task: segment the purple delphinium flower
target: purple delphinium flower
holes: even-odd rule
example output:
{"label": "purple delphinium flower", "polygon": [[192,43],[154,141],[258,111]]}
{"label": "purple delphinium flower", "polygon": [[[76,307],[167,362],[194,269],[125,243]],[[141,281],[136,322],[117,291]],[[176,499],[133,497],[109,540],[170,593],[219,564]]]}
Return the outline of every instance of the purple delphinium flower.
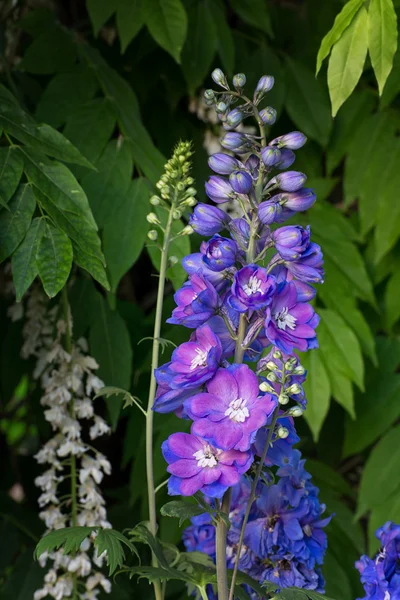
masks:
{"label": "purple delphinium flower", "polygon": [[206,194],[213,202],[218,203],[224,203],[230,200],[236,196],[236,194],[233,189],[229,182],[225,178],[218,176],[211,176],[208,181],[205,185]]}
{"label": "purple delphinium flower", "polygon": [[281,159],[281,151],[277,148],[267,146],[261,150],[261,154],[264,165],[268,167],[272,167],[278,164]]}
{"label": "purple delphinium flower", "polygon": [[188,255],[182,259],[182,265],[184,269],[188,274],[190,276],[201,273],[204,279],[208,281],[213,286],[217,292],[221,292],[231,285],[233,274],[226,270],[221,271],[211,270],[204,261],[204,258],[206,246],[206,242],[203,242],[200,248],[201,252],[195,253]]}
{"label": "purple delphinium flower", "polygon": [[220,301],[217,292],[210,282],[206,280],[200,272],[192,275],[188,281],[175,293],[174,298],[177,306],[173,311],[172,316],[166,321],[169,323],[183,325],[190,328],[195,328],[202,324],[216,313],[220,305]]}
{"label": "purple delphinium flower", "polygon": [[191,496],[200,491],[213,498],[221,498],[227,489],[239,482],[241,474],[247,471],[251,464],[253,459],[251,452],[241,452],[234,450],[225,451],[211,445],[205,440],[192,434],[180,433],[173,433],[162,445],[163,456],[168,464],[167,470],[171,475],[168,484],[168,491],[170,495],[176,495]]}
{"label": "purple delphinium flower", "polygon": [[324,272],[323,267],[323,257],[321,249],[319,245],[312,242],[308,246],[298,259],[292,260],[285,260],[283,264],[294,277],[303,282],[316,283],[323,283]]}
{"label": "purple delphinium flower", "polygon": [[308,225],[305,229],[299,226],[287,226],[276,229],[272,234],[271,237],[274,243],[276,249],[284,260],[291,261],[295,260],[301,257],[302,255],[307,249],[310,243],[310,228]]}
{"label": "purple delphinium flower", "polygon": [[266,185],[265,190],[266,190],[273,185],[278,185],[281,190],[288,192],[295,192],[302,188],[307,178],[305,174],[295,171],[287,171],[277,175],[270,180]]}
{"label": "purple delphinium flower", "polygon": [[228,175],[235,171],[239,169],[241,165],[240,161],[231,156],[224,153],[216,153],[209,157],[208,162],[211,169],[215,172],[220,175]]}
{"label": "purple delphinium flower", "polygon": [[249,193],[252,188],[253,182],[251,175],[244,171],[234,171],[229,177],[229,182],[235,192],[239,194],[245,194]]}
{"label": "purple delphinium flower", "polygon": [[231,290],[232,294],[229,299],[230,306],[239,312],[245,312],[249,309],[258,309],[263,308],[270,304],[273,298],[275,292],[276,286],[275,278],[267,273],[265,269],[254,264],[250,264],[239,270],[235,275]]}
{"label": "purple delphinium flower", "polygon": [[181,418],[187,418],[186,413],[183,408],[183,402],[192,395],[198,393],[202,390],[201,386],[194,388],[190,388],[172,389],[167,386],[158,385],[153,407],[153,411],[164,414],[174,412]]}
{"label": "purple delphinium flower", "polygon": [[296,131],[280,136],[274,139],[270,143],[270,145],[274,145],[280,148],[287,148],[293,150],[299,149],[305,144],[307,140],[306,136],[303,133]]}
{"label": "purple delphinium flower", "polygon": [[262,223],[266,224],[270,224],[275,221],[278,222],[283,222],[295,214],[296,211],[301,212],[309,209],[314,204],[316,197],[313,191],[308,188],[303,188],[295,192],[288,192],[276,194],[268,200],[261,202],[258,208],[258,215]]}
{"label": "purple delphinium flower", "polygon": [[205,523],[206,524],[196,525],[193,524],[185,529],[183,533],[182,540],[187,551],[190,552],[196,551],[206,554],[215,560],[216,543],[215,540],[215,528],[213,524]]}
{"label": "purple delphinium flower", "polygon": [[[289,433],[287,437],[283,439],[278,438],[274,439],[268,452],[265,461],[265,466],[283,466],[289,463],[291,455],[293,451],[293,445],[297,444],[300,440],[295,429],[293,417],[280,417],[279,422],[281,426],[286,428]],[[255,455],[261,456],[267,440],[268,432],[268,428],[261,428],[257,434],[255,441],[253,450]]]}
{"label": "purple delphinium flower", "polygon": [[222,356],[222,346],[219,339],[206,323],[196,329],[192,335],[189,342],[184,343],[174,350],[170,362],[155,370],[155,376],[158,384],[167,387],[174,389],[185,387],[192,388],[200,385],[211,378],[217,370]]}
{"label": "purple delphinium flower", "polygon": [[213,235],[220,232],[223,229],[227,227],[231,219],[231,218],[227,213],[216,207],[200,203],[195,207],[193,212],[190,217],[189,222],[194,231],[205,236]]}
{"label": "purple delphinium flower", "polygon": [[238,245],[231,239],[222,237],[217,234],[212,237],[205,245],[204,250],[203,261],[210,270],[219,272],[234,265],[235,264],[238,251]]}
{"label": "purple delphinium flower", "polygon": [[265,322],[265,326],[266,334],[271,343],[278,347],[284,353],[291,354],[294,348],[304,351],[318,346],[315,329],[319,322],[319,317],[315,312],[312,306],[307,303],[298,302],[296,286],[293,282],[289,282],[280,286],[276,294],[270,307],[267,308],[267,314]]}
{"label": "purple delphinium flower", "polygon": [[207,392],[198,394],[188,399],[185,406],[187,413],[194,421],[192,428],[192,433],[202,437],[218,447],[224,449],[249,450],[258,430],[265,424],[277,405],[277,399],[268,394],[262,396],[259,391],[257,375],[246,365],[233,365],[226,369],[219,369],[213,379],[206,384]]}

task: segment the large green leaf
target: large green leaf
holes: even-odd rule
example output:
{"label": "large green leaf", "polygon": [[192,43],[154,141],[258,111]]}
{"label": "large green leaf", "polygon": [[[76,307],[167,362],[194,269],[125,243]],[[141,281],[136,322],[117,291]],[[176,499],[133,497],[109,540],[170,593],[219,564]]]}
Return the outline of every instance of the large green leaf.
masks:
{"label": "large green leaf", "polygon": [[187,38],[182,53],[182,69],[189,86],[189,90],[193,95],[196,90],[205,80],[218,47],[218,34],[216,25],[211,10],[211,5],[209,0],[193,4],[188,13],[190,35]]}
{"label": "large green leaf", "polygon": [[180,0],[146,0],[145,5],[145,13],[144,18],[151,35],[159,45],[173,56],[177,63],[180,63],[181,53],[186,37],[188,23],[185,9]]}
{"label": "large green leaf", "polygon": [[393,58],[397,48],[397,19],[392,0],[371,0],[369,4],[368,13],[368,44],[371,61],[378,83],[380,96],[382,95],[385,84],[393,64]]}
{"label": "large green leaf", "polygon": [[398,471],[400,460],[400,425],[390,430],[380,441],[372,451],[366,464],[363,471],[360,484],[357,512],[358,518],[364,515],[367,511],[384,503],[399,486]]}
{"label": "large green leaf", "polygon": [[351,0],[345,4],[345,5],[337,16],[336,16],[334,24],[330,31],[326,34],[322,41],[318,52],[316,70],[316,74],[318,74],[324,60],[329,54],[333,45],[340,39],[344,32],[350,24],[359,9],[364,2],[364,0]]}
{"label": "large green leaf", "polygon": [[336,559],[333,553],[332,553],[329,548],[324,559],[323,571],[325,579],[325,585],[326,593],[333,598],[340,598],[340,600],[353,600],[353,595],[350,583],[346,572],[343,566],[343,562]]}
{"label": "large green leaf", "polygon": [[342,36],[334,45],[329,61],[328,72],[328,84],[332,105],[332,115],[335,116],[341,106],[350,95],[360,79],[363,69],[367,53],[368,43],[367,23],[368,17],[366,9],[362,6],[349,26],[344,32]]}
{"label": "large green leaf", "polygon": [[[96,294],[92,310],[92,320],[90,328],[89,339],[91,353],[100,365],[97,373],[106,385],[118,387],[126,390],[130,390],[132,367],[132,349],[129,334],[125,323],[118,313],[110,309],[107,302],[100,294]],[[110,415],[112,426],[116,427],[122,404],[122,398],[117,396],[106,400]]]}
{"label": "large green leaf", "polygon": [[386,82],[383,92],[380,99],[380,107],[383,108],[391,104],[396,97],[400,91],[400,49],[399,46],[393,60],[393,66],[391,71]]}
{"label": "large green leaf", "polygon": [[38,274],[38,270],[36,262],[36,257],[39,244],[44,231],[44,218],[36,218],[32,221],[25,238],[21,244],[14,253],[12,257],[12,267],[13,279],[16,291],[16,297],[18,303],[25,292]]}
{"label": "large green leaf", "polygon": [[233,74],[235,59],[235,49],[233,35],[228,23],[223,2],[214,1],[209,5],[218,33],[218,53],[222,63],[223,67],[228,75],[232,75]]}
{"label": "large green leaf", "polygon": [[116,18],[118,31],[121,44],[121,50],[123,54],[130,43],[138,33],[144,24],[144,3],[147,0],[117,0],[117,14]]}
{"label": "large green leaf", "polygon": [[306,67],[301,63],[288,57],[286,61],[287,69],[287,76],[286,78],[288,90],[286,97],[285,105],[290,117],[295,124],[307,135],[324,146],[327,144],[332,124],[332,120],[330,112],[329,97],[325,87],[320,81],[316,80],[314,75],[311,70]]}
{"label": "large green leaf", "polygon": [[35,74],[44,75],[66,70],[72,66],[76,59],[76,49],[72,37],[60,27],[53,23],[48,25],[45,29],[33,42],[26,51],[21,62],[19,63],[18,68]]}
{"label": "large green leaf", "polygon": [[72,265],[72,258],[73,254],[71,241],[64,231],[51,225],[46,221],[43,235],[39,243],[37,254],[37,266],[39,275],[46,293],[50,298],[54,297],[66,284]]}
{"label": "large green leaf", "polygon": [[7,207],[8,202],[14,193],[19,183],[23,169],[23,159],[15,147],[12,146],[0,148],[0,206]]}
{"label": "large green leaf", "polygon": [[271,37],[273,36],[271,21],[267,3],[262,0],[230,0],[230,3],[233,9],[241,18],[244,22],[266,33]]}
{"label": "large green leaf", "polygon": [[21,184],[9,204],[9,211],[5,210],[0,211],[0,262],[12,254],[24,238],[29,228],[36,205],[36,202],[31,187],[27,184]]}
{"label": "large green leaf", "polygon": [[314,440],[317,441],[324,421],[329,409],[331,390],[329,378],[320,354],[320,350],[314,350],[307,354],[301,354],[301,362],[309,372],[304,387],[308,403],[306,412],[304,416],[312,432]]}
{"label": "large green leaf", "polygon": [[385,308],[386,322],[389,329],[400,319],[400,304],[399,300],[400,294],[400,272],[398,269],[392,276],[388,282],[386,289],[385,296]]}
{"label": "large green leaf", "polygon": [[115,212],[123,202],[132,178],[133,165],[129,146],[125,140],[114,140],[109,142],[105,149],[95,164],[97,171],[88,173],[82,180],[82,187],[86,193],[97,224],[101,229],[109,222]]}
{"label": "large green leaf", "polygon": [[99,32],[115,11],[116,7],[116,3],[112,0],[86,0],[86,7],[89,14],[90,19],[92,23],[93,29],[95,36],[97,36]]}
{"label": "large green leaf", "polygon": [[138,258],[143,248],[146,238],[148,227],[147,216],[149,209],[148,199],[149,193],[145,180],[141,179],[135,179],[126,192],[119,207],[106,224],[103,233],[104,251],[110,276],[111,289],[116,290],[121,277],[128,271]]}
{"label": "large green leaf", "polygon": [[399,239],[400,235],[400,204],[392,200],[396,198],[400,184],[400,172],[398,168],[398,157],[400,157],[400,140],[397,138],[394,142],[390,164],[390,171],[383,186],[381,187],[378,195],[379,201],[375,234],[375,262],[379,263],[385,255],[389,252]]}

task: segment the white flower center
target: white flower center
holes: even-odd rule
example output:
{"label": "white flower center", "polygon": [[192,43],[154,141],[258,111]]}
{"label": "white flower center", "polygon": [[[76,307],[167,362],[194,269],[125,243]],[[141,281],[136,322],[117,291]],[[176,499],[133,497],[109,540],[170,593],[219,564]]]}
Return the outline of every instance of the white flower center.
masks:
{"label": "white flower center", "polygon": [[193,454],[194,458],[198,461],[197,463],[201,468],[208,467],[213,468],[219,463],[209,444],[204,447]]}
{"label": "white flower center", "polygon": [[204,367],[208,364],[207,363],[208,352],[200,348],[196,348],[195,350],[196,354],[194,358],[192,359],[190,369],[191,371],[194,370],[199,367]]}
{"label": "white flower center", "polygon": [[247,296],[257,293],[261,290],[262,280],[258,279],[255,275],[252,275],[249,279],[247,283],[243,286],[243,290]]}
{"label": "white flower center", "polygon": [[229,417],[232,421],[243,423],[250,415],[249,411],[246,405],[247,401],[239,397],[238,399],[231,401],[228,408],[224,414]]}
{"label": "white flower center", "polygon": [[288,307],[284,307],[280,312],[274,314],[273,316],[279,329],[285,330],[286,327],[292,330],[296,329],[296,324],[297,318],[292,315],[288,313]]}

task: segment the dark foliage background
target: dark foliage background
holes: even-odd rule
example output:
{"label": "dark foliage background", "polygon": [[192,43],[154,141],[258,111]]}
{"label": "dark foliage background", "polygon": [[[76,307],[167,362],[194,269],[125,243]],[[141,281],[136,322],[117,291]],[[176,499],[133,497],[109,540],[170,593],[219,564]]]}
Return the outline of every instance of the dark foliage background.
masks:
{"label": "dark foliage background", "polygon": [[[106,384],[124,388],[145,401],[149,377],[151,341],[142,339],[152,335],[156,285],[152,260],[157,261],[155,248],[145,249],[149,190],[158,181],[165,160],[179,139],[193,140],[195,151],[193,169],[199,199],[205,201],[204,182],[208,175],[206,144],[215,143],[220,127],[206,120],[200,92],[211,85],[208,73],[219,65],[228,74],[245,71],[250,90],[263,73],[273,74],[277,82],[268,99],[279,113],[271,137],[299,128],[310,138],[298,155],[295,168],[306,173],[320,200],[305,219],[325,254],[326,282],[318,291],[320,349],[303,360],[309,371],[308,395],[309,409],[299,425],[302,450],[329,512],[337,514],[328,528],[329,546],[324,569],[327,596],[350,600],[361,594],[354,562],[361,553],[378,549],[373,531],[388,519],[400,521],[400,425],[399,325],[400,311],[400,168],[400,52],[381,98],[368,60],[359,85],[333,121],[326,81],[326,66],[315,79],[315,63],[319,45],[343,4],[336,0],[255,0],[168,0],[63,0],[44,2],[1,3],[1,81],[28,113],[62,132],[98,170],[75,164],[68,165],[85,192],[100,232],[107,268],[80,260],[70,294],[75,337],[88,336],[91,353],[100,364],[99,374]],[[7,318],[7,299],[1,298],[1,366],[0,593],[1,598],[28,600],[41,581],[42,571],[32,558],[33,547],[44,529],[37,516],[37,491],[32,480],[40,472],[33,455],[50,434],[31,375],[32,366],[20,358],[21,325]],[[133,407],[121,411],[122,401],[111,397],[104,408],[115,432],[101,443],[114,468],[105,485],[110,520],[118,530],[146,519],[144,432],[141,416]],[[183,424],[173,415],[156,415],[156,484],[165,480],[165,465],[160,452],[161,441]],[[149,597],[149,586],[119,577],[111,598]],[[182,533],[174,519],[160,518],[160,538],[177,544]],[[165,316],[171,312],[173,287],[181,286],[185,275],[179,265],[171,268]],[[201,241],[194,236],[176,242],[174,253],[180,259]],[[165,326],[162,336],[176,343],[186,340],[187,330]],[[5,211],[0,212],[0,242],[7,248]],[[18,503],[8,493],[17,482],[23,489]],[[171,598],[186,598],[184,590],[171,583]],[[167,499],[164,489],[158,493],[160,505]],[[2,148],[8,148],[7,138],[1,137]],[[170,349],[166,349],[162,359],[168,360]],[[2,273],[2,285],[10,275]]]}

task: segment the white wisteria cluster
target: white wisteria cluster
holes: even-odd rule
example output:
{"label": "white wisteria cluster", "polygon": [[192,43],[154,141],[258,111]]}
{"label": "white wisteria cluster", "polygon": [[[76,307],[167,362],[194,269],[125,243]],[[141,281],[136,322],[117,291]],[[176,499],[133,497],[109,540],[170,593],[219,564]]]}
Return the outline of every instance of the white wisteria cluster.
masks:
{"label": "white wisteria cluster", "polygon": [[[39,380],[43,393],[41,400],[46,420],[51,424],[54,435],[39,451],[35,457],[38,463],[45,466],[46,470],[34,481],[42,492],[38,500],[41,511],[39,515],[46,525],[47,532],[73,525],[95,527],[110,528],[104,500],[99,488],[103,476],[111,473],[111,466],[107,458],[83,439],[82,432],[86,432],[91,441],[109,432],[110,428],[104,420],[94,412],[93,396],[105,385],[93,372],[99,367],[94,358],[87,354],[88,348],[86,340],[82,338],[72,345],[68,353],[62,343],[66,336],[67,323],[60,315],[60,307],[56,305],[49,309],[49,303],[40,288],[34,287],[28,297],[26,307],[26,321],[23,328],[24,344],[22,350],[22,357],[36,356],[36,364],[33,376]],[[84,600],[96,599],[102,589],[109,594],[112,585],[99,569],[103,566],[105,552],[99,557],[93,545],[94,533],[81,544],[80,554],[70,557],[60,551],[42,554],[39,562],[44,568],[50,560],[51,565],[45,576],[43,587],[35,592],[33,600],[40,600],[49,596],[57,600],[74,596]],[[69,333],[72,329],[72,322],[69,315]]]}

